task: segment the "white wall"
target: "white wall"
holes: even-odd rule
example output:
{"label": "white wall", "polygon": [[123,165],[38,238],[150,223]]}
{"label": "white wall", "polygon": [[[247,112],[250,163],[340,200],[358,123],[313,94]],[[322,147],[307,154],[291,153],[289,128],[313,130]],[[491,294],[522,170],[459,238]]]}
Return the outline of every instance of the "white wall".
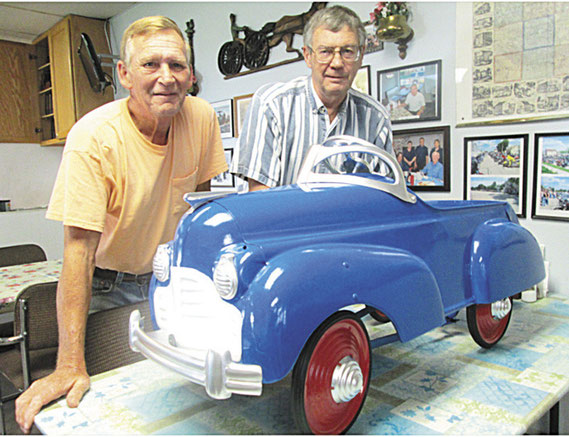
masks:
{"label": "white wall", "polygon": [[59,259],[63,257],[63,225],[59,222],[45,219],[45,208],[15,211],[0,213],[0,247],[19,244],[34,243],[39,244],[45,251],[48,259]]}
{"label": "white wall", "polygon": [[63,257],[63,229],[60,223],[45,219],[45,208],[48,204],[63,150],[62,146],[42,147],[38,144],[0,144],[0,199],[10,199],[13,211],[0,213],[0,247],[17,244],[32,243],[39,244],[46,252],[49,260]]}
{"label": "white wall", "polygon": [[[297,14],[308,9],[311,2],[194,2],[172,3],[151,2],[139,4],[111,20],[115,51],[118,52],[120,35],[131,22],[143,16],[159,14],[169,16],[184,30],[189,19],[194,19],[195,25],[194,43],[196,60],[196,67],[200,81],[200,97],[212,102],[254,92],[260,85],[275,81],[284,81],[309,72],[303,61],[236,78],[225,80],[217,67],[217,54],[222,44],[231,39],[229,19],[229,13],[237,14],[237,25],[245,25],[258,30],[266,22],[278,20],[281,16]],[[399,59],[395,43],[387,43],[384,50],[366,56],[362,65],[371,65],[372,77],[372,95],[377,96],[377,70],[440,59],[442,60],[442,118],[440,122],[428,122],[400,125],[395,126],[401,129],[451,125],[451,193],[419,193],[424,200],[437,199],[462,199],[464,180],[463,167],[464,151],[463,141],[464,137],[521,133],[530,133],[528,201],[531,200],[531,182],[533,178],[533,134],[539,132],[554,132],[567,130],[567,122],[557,121],[484,127],[456,128],[455,56],[456,6],[455,2],[414,2],[410,4],[413,15],[410,23],[415,33],[414,39],[410,42],[406,60]],[[528,219],[520,220],[546,248],[546,258],[550,263],[550,293],[569,295],[569,283],[566,273],[569,269],[569,260],[565,253],[569,240],[569,223]],[[358,13],[363,21],[367,20],[376,2],[346,2],[345,4]],[[289,57],[281,44],[271,51],[269,62],[272,63]],[[303,41],[296,35],[295,47],[301,47]],[[531,217],[531,203],[528,202],[526,216]]]}
{"label": "white wall", "polygon": [[9,144],[0,144],[0,161],[1,165],[0,178],[0,199],[11,199],[11,209],[44,207],[48,204],[51,192],[63,150],[62,146],[42,147],[38,144],[30,144],[13,143]]}

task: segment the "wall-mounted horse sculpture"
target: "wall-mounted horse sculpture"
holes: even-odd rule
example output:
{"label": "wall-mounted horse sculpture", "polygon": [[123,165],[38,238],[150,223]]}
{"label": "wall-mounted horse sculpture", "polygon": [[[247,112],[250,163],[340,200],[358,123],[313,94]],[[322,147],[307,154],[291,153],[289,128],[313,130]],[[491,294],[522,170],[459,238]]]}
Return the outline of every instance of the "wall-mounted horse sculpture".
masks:
{"label": "wall-mounted horse sculpture", "polygon": [[[302,35],[305,25],[315,12],[325,7],[328,2],[313,2],[309,10],[298,15],[284,16],[277,21],[267,23],[258,31],[253,30],[247,26],[237,26],[235,14],[230,14],[231,31],[233,40],[223,44],[218,55],[218,66],[223,75],[230,76],[238,75],[243,65],[251,70],[247,73],[266,69],[287,63],[297,61],[303,58],[302,52],[293,47],[293,39],[295,34]],[[297,57],[267,66],[270,49],[276,46],[282,42],[286,43],[286,52],[297,53]],[[244,32],[244,38],[239,37],[240,32]]]}

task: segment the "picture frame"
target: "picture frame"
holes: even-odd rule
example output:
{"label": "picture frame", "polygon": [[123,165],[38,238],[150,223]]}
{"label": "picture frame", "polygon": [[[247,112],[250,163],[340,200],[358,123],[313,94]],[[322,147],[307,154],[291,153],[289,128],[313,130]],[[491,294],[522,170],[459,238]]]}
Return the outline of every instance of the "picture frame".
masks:
{"label": "picture frame", "polygon": [[[235,181],[235,176],[228,171],[218,175],[211,179],[211,189],[218,188],[233,188],[236,186]],[[224,149],[225,158],[228,165],[230,165],[233,157],[233,149]]]}
{"label": "picture frame", "polygon": [[437,60],[421,63],[377,71],[378,100],[384,105],[390,114],[391,124],[441,120],[441,72],[442,60]]}
{"label": "picture frame", "polygon": [[234,124],[233,115],[233,104],[232,99],[227,99],[212,103],[211,105],[216,113],[221,132],[221,138],[229,138],[233,137]]}
{"label": "picture frame", "polygon": [[365,94],[371,94],[371,87],[370,66],[368,65],[359,68],[357,72],[351,87]]}
{"label": "picture frame", "polygon": [[[408,187],[415,191],[425,191],[446,192],[450,191],[450,126],[434,127],[393,131],[393,148],[397,159],[403,171]],[[415,166],[409,166],[406,162],[413,162],[414,157]],[[435,150],[439,155],[433,159]],[[442,165],[442,175],[440,174]]]}
{"label": "picture frame", "polygon": [[507,134],[498,136],[464,137],[464,173],[465,177],[464,186],[464,200],[498,200],[508,202],[513,208],[518,217],[526,218],[526,203],[528,140],[528,134]]}
{"label": "picture frame", "polygon": [[569,132],[562,133],[552,133],[534,134],[534,176],[533,189],[532,218],[565,221],[569,221]]}
{"label": "picture frame", "polygon": [[383,50],[384,48],[384,42],[378,39],[375,27],[372,22],[368,20],[367,22],[363,23],[366,33],[366,48],[364,54],[368,54]]}
{"label": "picture frame", "polygon": [[241,95],[233,98],[234,118],[234,136],[238,137],[241,130],[246,113],[253,96],[253,92],[249,94]]}
{"label": "picture frame", "polygon": [[486,126],[502,124],[523,123],[533,121],[569,119],[569,108],[565,91],[566,78],[569,73],[569,64],[566,59],[564,45],[567,41],[559,33],[566,16],[565,10],[561,7],[549,7],[547,14],[543,13],[545,7],[544,3],[508,2],[456,2],[456,46],[462,49],[456,51],[455,61],[456,77],[456,113],[457,127]]}

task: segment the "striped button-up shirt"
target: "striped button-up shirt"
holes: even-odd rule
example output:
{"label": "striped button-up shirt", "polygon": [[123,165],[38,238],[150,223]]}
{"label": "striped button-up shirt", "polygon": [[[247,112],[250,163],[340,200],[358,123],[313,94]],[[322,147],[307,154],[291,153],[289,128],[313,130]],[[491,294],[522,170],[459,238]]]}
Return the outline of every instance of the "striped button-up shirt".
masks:
{"label": "striped button-up shirt", "polygon": [[320,144],[328,137],[342,134],[351,135],[368,141],[393,154],[391,126],[386,109],[375,99],[354,89],[350,89],[335,118],[331,124],[326,109],[313,89],[311,76],[297,78],[287,83],[276,83],[263,86],[254,95],[245,118],[230,168],[231,172],[243,178],[250,178],[270,187],[294,183],[300,167],[309,147],[315,144]]}

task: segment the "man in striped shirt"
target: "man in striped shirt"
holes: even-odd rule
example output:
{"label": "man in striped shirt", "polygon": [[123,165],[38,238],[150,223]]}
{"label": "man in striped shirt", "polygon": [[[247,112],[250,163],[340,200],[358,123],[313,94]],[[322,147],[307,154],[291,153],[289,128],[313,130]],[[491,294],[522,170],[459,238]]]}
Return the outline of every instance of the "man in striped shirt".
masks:
{"label": "man in striped shirt", "polygon": [[350,135],[366,140],[393,154],[391,126],[386,109],[372,97],[352,89],[351,85],[361,64],[365,47],[366,32],[358,16],[345,6],[336,5],[316,12],[304,29],[304,58],[312,72],[311,76],[301,77],[286,83],[269,84],[262,87],[255,93],[245,118],[230,172],[248,180],[250,191],[294,183],[307,150],[311,145],[321,143],[330,136],[343,134]]}

